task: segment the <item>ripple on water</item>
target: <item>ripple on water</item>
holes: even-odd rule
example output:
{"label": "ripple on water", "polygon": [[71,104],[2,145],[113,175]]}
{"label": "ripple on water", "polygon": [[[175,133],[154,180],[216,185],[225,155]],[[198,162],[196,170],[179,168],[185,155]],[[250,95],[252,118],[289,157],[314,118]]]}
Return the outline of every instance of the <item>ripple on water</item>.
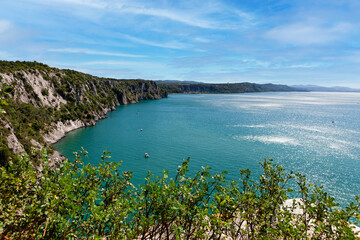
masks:
{"label": "ripple on water", "polygon": [[[148,170],[159,174],[164,168],[175,173],[178,165],[187,157],[191,157],[191,171],[196,171],[206,164],[214,168],[212,172],[229,171],[228,179],[235,180],[239,178],[238,168],[250,168],[255,174],[261,174],[258,162],[265,158],[271,157],[288,169],[292,169],[306,175],[310,182],[324,186],[326,191],[343,203],[352,200],[355,194],[360,194],[360,113],[359,102],[360,94],[344,93],[252,93],[254,94],[206,95],[172,95],[168,98],[157,101],[149,101],[123,107],[118,107],[118,111],[110,113],[108,119],[100,121],[95,127],[87,128],[73,132],[56,144],[55,148],[68,157],[82,146],[89,151],[89,162],[96,163],[100,161],[101,152],[105,147],[112,152],[113,161],[123,161],[123,170],[129,170],[134,172],[133,184],[143,183]],[[144,159],[144,152],[149,152],[150,158]],[[144,129],[140,133],[137,129]]]}

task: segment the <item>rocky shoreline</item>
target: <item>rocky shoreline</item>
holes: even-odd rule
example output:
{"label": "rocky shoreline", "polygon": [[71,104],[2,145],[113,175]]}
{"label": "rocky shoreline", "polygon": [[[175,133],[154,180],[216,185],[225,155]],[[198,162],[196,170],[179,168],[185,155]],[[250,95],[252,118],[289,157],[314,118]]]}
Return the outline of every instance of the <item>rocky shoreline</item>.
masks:
{"label": "rocky shoreline", "polygon": [[[49,133],[44,135],[43,137],[46,143],[52,145],[56,143],[65,137],[66,137],[66,134],[72,131],[85,127],[90,127],[95,126],[97,121],[86,122],[82,121],[79,119],[75,120],[69,120],[64,123],[62,122],[57,122],[54,126],[54,130]],[[49,160],[54,162],[55,165],[57,165],[66,158],[66,157],[57,151],[55,149],[54,152],[50,157],[49,155]],[[104,116],[101,116],[98,120],[106,119],[105,115],[110,111],[114,111],[117,109],[113,108],[112,109],[108,109],[104,114]]]}

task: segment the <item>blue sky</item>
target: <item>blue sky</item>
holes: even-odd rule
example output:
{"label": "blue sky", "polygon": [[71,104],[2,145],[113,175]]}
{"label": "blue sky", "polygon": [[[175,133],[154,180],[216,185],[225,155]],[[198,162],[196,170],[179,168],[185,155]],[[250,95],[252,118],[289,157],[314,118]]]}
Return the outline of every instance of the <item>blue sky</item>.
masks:
{"label": "blue sky", "polygon": [[102,77],[188,80],[208,82],[244,82],[292,84],[314,84],[326,86],[346,86],[360,88],[360,1],[356,0],[255,0],[251,1],[241,0],[218,1],[214,0],[169,1],[131,0],[0,0],[0,59],[39,61],[55,67],[73,69]]}

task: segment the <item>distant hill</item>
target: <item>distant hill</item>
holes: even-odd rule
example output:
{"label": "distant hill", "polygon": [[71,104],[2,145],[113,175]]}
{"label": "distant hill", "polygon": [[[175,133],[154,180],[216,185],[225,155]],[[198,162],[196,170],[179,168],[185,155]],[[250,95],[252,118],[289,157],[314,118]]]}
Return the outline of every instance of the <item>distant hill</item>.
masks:
{"label": "distant hill", "polygon": [[259,84],[246,82],[240,83],[215,84],[201,83],[187,83],[179,81],[172,82],[168,81],[164,82],[157,81],[158,85],[169,93],[235,93],[258,92],[266,92],[289,91],[300,91],[300,90],[290,87],[286,85],[266,84]]}
{"label": "distant hill", "polygon": [[173,80],[154,80],[158,83],[165,84],[203,84],[203,82],[193,81],[189,81]]}
{"label": "distant hill", "polygon": [[330,87],[325,87],[314,85],[292,85],[294,86],[290,86],[299,90],[312,91],[332,92],[360,92],[360,89],[355,89],[347,87],[338,86]]}

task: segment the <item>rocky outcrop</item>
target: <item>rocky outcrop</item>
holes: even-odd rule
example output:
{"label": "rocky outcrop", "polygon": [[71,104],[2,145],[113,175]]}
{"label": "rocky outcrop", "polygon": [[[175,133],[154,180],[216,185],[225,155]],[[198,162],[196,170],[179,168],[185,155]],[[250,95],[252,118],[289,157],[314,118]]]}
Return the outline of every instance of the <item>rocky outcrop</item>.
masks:
{"label": "rocky outcrop", "polygon": [[[301,198],[296,198],[292,199],[288,199],[283,202],[282,207],[281,205],[282,210],[286,210],[290,211],[294,216],[302,217],[304,213],[304,208],[305,204]],[[311,219],[309,229],[307,230],[307,234],[309,238],[313,237],[314,232],[315,230],[315,226],[314,221],[315,220]],[[357,226],[349,223],[349,225],[352,230],[357,238],[360,238],[360,227]],[[309,218],[308,214],[306,214],[306,218]]]}
{"label": "rocky outcrop", "polygon": [[63,104],[67,104],[66,100],[56,93],[56,89],[52,86],[51,82],[45,80],[43,75],[37,71],[31,72],[27,72],[22,70],[15,73],[0,73],[0,77],[2,78],[2,83],[15,87],[13,98],[18,100],[18,102],[25,103],[29,103],[39,107],[57,107]]}
{"label": "rocky outcrop", "polygon": [[65,136],[65,134],[76,129],[86,126],[84,122],[80,120],[74,120],[76,121],[69,120],[64,123],[59,121],[55,124],[53,130],[47,134],[43,135],[45,142],[52,144],[55,143]]}
{"label": "rocky outcrop", "polygon": [[[11,149],[13,153],[18,154],[24,153],[24,151],[25,151],[23,146],[19,141],[14,132],[14,130],[10,123],[5,120],[1,120],[0,123],[1,123],[0,126],[3,126],[3,129],[5,129],[9,131],[9,133],[8,134],[4,134],[5,136],[5,138],[9,148]],[[4,137],[3,134],[3,132],[1,132],[1,136]]]}
{"label": "rocky outcrop", "polygon": [[6,138],[9,148],[16,154],[20,154],[25,152],[25,151],[22,144],[21,144],[16,136],[12,131]]}

